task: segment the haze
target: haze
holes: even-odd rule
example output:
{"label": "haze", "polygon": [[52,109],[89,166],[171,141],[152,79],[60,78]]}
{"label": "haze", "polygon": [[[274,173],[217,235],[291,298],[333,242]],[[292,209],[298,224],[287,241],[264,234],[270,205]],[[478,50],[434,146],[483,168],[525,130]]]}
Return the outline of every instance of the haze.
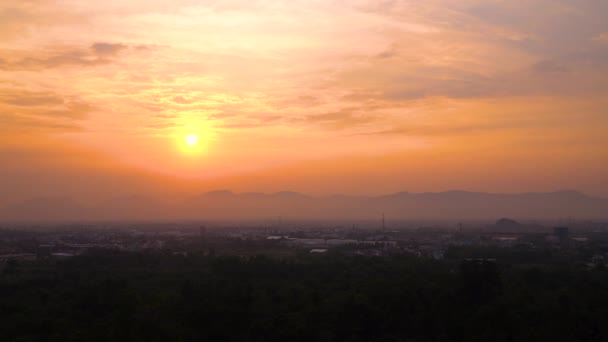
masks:
{"label": "haze", "polygon": [[[272,193],[288,190],[316,196],[338,194],[374,196],[400,192],[436,192],[454,190],[494,193],[552,192],[565,189],[578,191],[600,200],[608,195],[608,4],[605,0],[457,1],[443,0],[417,1],[238,1],[69,1],[25,0],[0,2],[0,208],[10,208],[6,217],[32,217],[28,211],[18,215],[13,211],[34,200],[46,199],[36,217],[43,218],[55,210],[45,206],[58,198],[97,208],[117,198],[142,198],[179,203],[211,190]],[[573,208],[573,214],[598,217],[606,210],[603,203]],[[567,216],[563,205],[530,212],[517,212],[524,216]],[[589,197],[562,191],[558,196],[576,196]],[[144,213],[154,212],[154,206],[147,204]],[[319,214],[313,210],[297,214]]]}

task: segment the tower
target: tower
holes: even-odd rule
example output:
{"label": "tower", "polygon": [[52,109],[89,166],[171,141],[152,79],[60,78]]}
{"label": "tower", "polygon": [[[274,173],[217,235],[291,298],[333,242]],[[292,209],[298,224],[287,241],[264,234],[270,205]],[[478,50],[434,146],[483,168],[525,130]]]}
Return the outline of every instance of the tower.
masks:
{"label": "tower", "polygon": [[562,247],[566,247],[568,246],[569,238],[569,229],[566,227],[557,227],[555,228],[554,229],[554,235],[558,238],[559,242]]}

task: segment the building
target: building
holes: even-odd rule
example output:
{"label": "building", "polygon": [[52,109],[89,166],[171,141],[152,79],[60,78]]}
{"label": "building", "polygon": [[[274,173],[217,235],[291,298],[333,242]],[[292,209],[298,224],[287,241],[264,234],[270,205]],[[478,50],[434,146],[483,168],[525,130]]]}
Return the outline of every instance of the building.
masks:
{"label": "building", "polygon": [[566,227],[558,227],[554,228],[554,235],[557,239],[559,243],[562,247],[567,247],[569,243],[569,229]]}

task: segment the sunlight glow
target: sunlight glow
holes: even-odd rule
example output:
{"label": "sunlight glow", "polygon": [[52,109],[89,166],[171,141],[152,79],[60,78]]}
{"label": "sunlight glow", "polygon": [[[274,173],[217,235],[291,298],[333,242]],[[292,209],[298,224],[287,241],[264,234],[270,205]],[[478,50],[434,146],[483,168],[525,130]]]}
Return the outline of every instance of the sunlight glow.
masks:
{"label": "sunlight glow", "polygon": [[198,159],[201,156],[206,154],[209,146],[210,140],[210,135],[209,131],[204,131],[200,129],[187,129],[180,132],[176,132],[174,138],[178,148],[181,152],[183,156],[193,157]]}
{"label": "sunlight glow", "polygon": [[186,140],[186,144],[191,147],[197,146],[198,144],[198,136],[193,134],[189,134],[185,136]]}

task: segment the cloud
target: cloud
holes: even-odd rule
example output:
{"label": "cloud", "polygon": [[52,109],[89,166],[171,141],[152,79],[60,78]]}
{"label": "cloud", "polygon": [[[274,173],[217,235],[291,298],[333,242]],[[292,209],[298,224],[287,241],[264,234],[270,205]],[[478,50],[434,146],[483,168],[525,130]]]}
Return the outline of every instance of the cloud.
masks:
{"label": "cloud", "polygon": [[65,96],[52,92],[47,92],[41,91],[37,92],[11,88],[0,88],[0,108],[2,120],[1,131],[6,132],[18,131],[24,129],[33,129],[39,131],[74,131],[80,129],[79,125],[74,121],[81,121],[87,117],[95,108],[90,104],[72,96]]}
{"label": "cloud", "polygon": [[177,96],[172,99],[173,101],[174,102],[180,104],[189,104],[193,102],[191,100],[186,98],[182,96]]}
{"label": "cloud", "polygon": [[350,129],[376,122],[382,120],[382,116],[365,113],[360,112],[357,108],[344,108],[337,111],[320,114],[312,114],[304,117],[305,122],[319,125],[334,130]]}
{"label": "cloud", "polygon": [[153,118],[168,119],[174,119],[179,117],[178,115],[170,114],[157,114],[152,116]]}
{"label": "cloud", "polygon": [[127,45],[122,44],[118,43],[113,43],[97,42],[92,45],[91,48],[96,55],[105,57],[109,56],[113,56],[123,50],[128,49]]}
{"label": "cloud", "polygon": [[161,130],[172,128],[177,126],[176,124],[172,123],[164,123],[158,122],[160,123],[150,123],[145,125],[145,128]]}
{"label": "cloud", "polygon": [[490,98],[510,96],[567,95],[579,95],[587,92],[600,93],[608,91],[607,84],[596,76],[608,69],[608,50],[590,41],[588,37],[599,37],[608,30],[608,9],[606,2],[590,0],[578,1],[561,1],[535,0],[527,2],[485,1],[453,1],[435,0],[422,3],[406,1],[363,2],[363,10],[387,17],[386,26],[393,20],[414,21],[436,29],[430,30],[384,29],[383,34],[388,41],[383,48],[357,58],[358,63],[351,66],[341,66],[332,86],[336,90],[349,90],[343,99],[351,102],[374,100],[406,101],[439,96],[454,98]]}
{"label": "cloud", "polygon": [[[523,140],[532,140],[542,141],[553,148],[564,145],[583,144],[588,148],[596,142],[595,133],[590,133],[608,125],[608,118],[604,105],[605,101],[594,97],[576,100],[537,97],[533,100],[527,97],[487,100],[453,99],[440,101],[436,103],[431,99],[418,101],[418,105],[412,104],[409,113],[424,113],[424,115],[413,115],[391,122],[389,126],[381,129],[370,129],[352,134],[356,136],[405,136],[425,139],[433,141],[446,141],[456,145],[462,144],[463,139],[474,140],[492,145],[495,140],[500,139],[513,143]],[[602,141],[606,138],[596,137]],[[401,109],[406,112],[408,107]]]}
{"label": "cloud", "polygon": [[208,116],[208,118],[213,119],[223,119],[236,117],[238,115],[231,113],[215,113],[217,114],[212,114]]}
{"label": "cloud", "polygon": [[82,127],[72,122],[59,121],[46,118],[33,117],[24,115],[9,113],[0,114],[0,133],[6,136],[14,134],[43,134],[56,133],[75,132],[82,131]]}
{"label": "cloud", "polygon": [[538,39],[520,42],[517,46],[547,59],[557,56],[566,59],[578,59],[585,55],[598,53],[590,42],[588,37],[594,37],[608,30],[608,3],[600,0],[532,0],[524,2],[504,1],[487,1],[477,3],[464,10],[487,24],[509,28],[516,28]]}
{"label": "cloud", "polygon": [[52,93],[38,92],[23,92],[7,91],[5,88],[0,95],[1,101],[7,104],[19,106],[30,106],[53,105],[60,105],[64,103],[64,99]]}
{"label": "cloud", "polygon": [[71,66],[97,66],[112,63],[119,53],[124,50],[128,49],[127,45],[115,43],[95,43],[88,48],[59,47],[43,50],[31,50],[19,53],[18,55],[26,55],[12,60],[5,59],[3,63],[0,63],[0,70],[12,71],[27,70],[40,70]]}
{"label": "cloud", "polygon": [[502,131],[508,130],[514,128],[529,127],[517,122],[512,122],[508,123],[498,122],[491,123],[487,122],[478,122],[480,123],[458,124],[451,123],[449,124],[420,124],[414,123],[407,125],[397,126],[389,129],[369,132],[357,133],[353,135],[370,136],[388,136],[393,135],[427,137],[448,137],[452,138],[456,136],[469,136],[484,133]]}
{"label": "cloud", "polygon": [[272,106],[280,109],[293,108],[308,108],[317,107],[323,104],[323,100],[319,96],[311,95],[298,95],[296,96],[292,96],[285,98],[279,98],[271,100],[270,103]]}
{"label": "cloud", "polygon": [[[553,133],[556,147],[570,149],[575,138],[560,140],[562,131],[580,124],[575,139],[588,143],[597,130],[608,127],[601,108],[586,108],[584,102],[596,102],[608,93],[608,45],[604,42],[608,24],[605,0],[532,0],[528,1],[438,0],[277,1],[239,0],[211,4],[193,0],[178,0],[169,8],[159,0],[60,3],[27,0],[2,2],[0,14],[0,38],[11,38],[0,47],[0,130],[44,132],[50,134],[88,130],[73,137],[101,147],[130,163],[177,174],[206,175],[265,166],[291,160],[374,153],[411,148],[434,148],[448,139],[458,145],[482,136],[488,150],[496,149],[495,139],[517,141],[531,135],[540,140]],[[209,132],[215,137],[204,166],[180,166],[180,155],[167,142],[170,135],[188,129]],[[83,14],[80,21],[68,17],[62,24],[58,12]],[[553,102],[569,108],[570,120],[566,116]],[[296,144],[297,155],[284,148]]]}
{"label": "cloud", "polygon": [[265,124],[258,122],[252,122],[250,123],[231,123],[216,125],[216,127],[224,129],[233,129],[231,130],[238,129],[245,129],[258,128],[266,126]]}
{"label": "cloud", "polygon": [[49,29],[50,27],[82,23],[84,20],[81,14],[72,11],[66,10],[65,6],[59,7],[55,1],[49,0],[23,0],[21,1],[8,1],[0,2],[0,38],[9,39],[15,39],[26,36],[42,29]]}

